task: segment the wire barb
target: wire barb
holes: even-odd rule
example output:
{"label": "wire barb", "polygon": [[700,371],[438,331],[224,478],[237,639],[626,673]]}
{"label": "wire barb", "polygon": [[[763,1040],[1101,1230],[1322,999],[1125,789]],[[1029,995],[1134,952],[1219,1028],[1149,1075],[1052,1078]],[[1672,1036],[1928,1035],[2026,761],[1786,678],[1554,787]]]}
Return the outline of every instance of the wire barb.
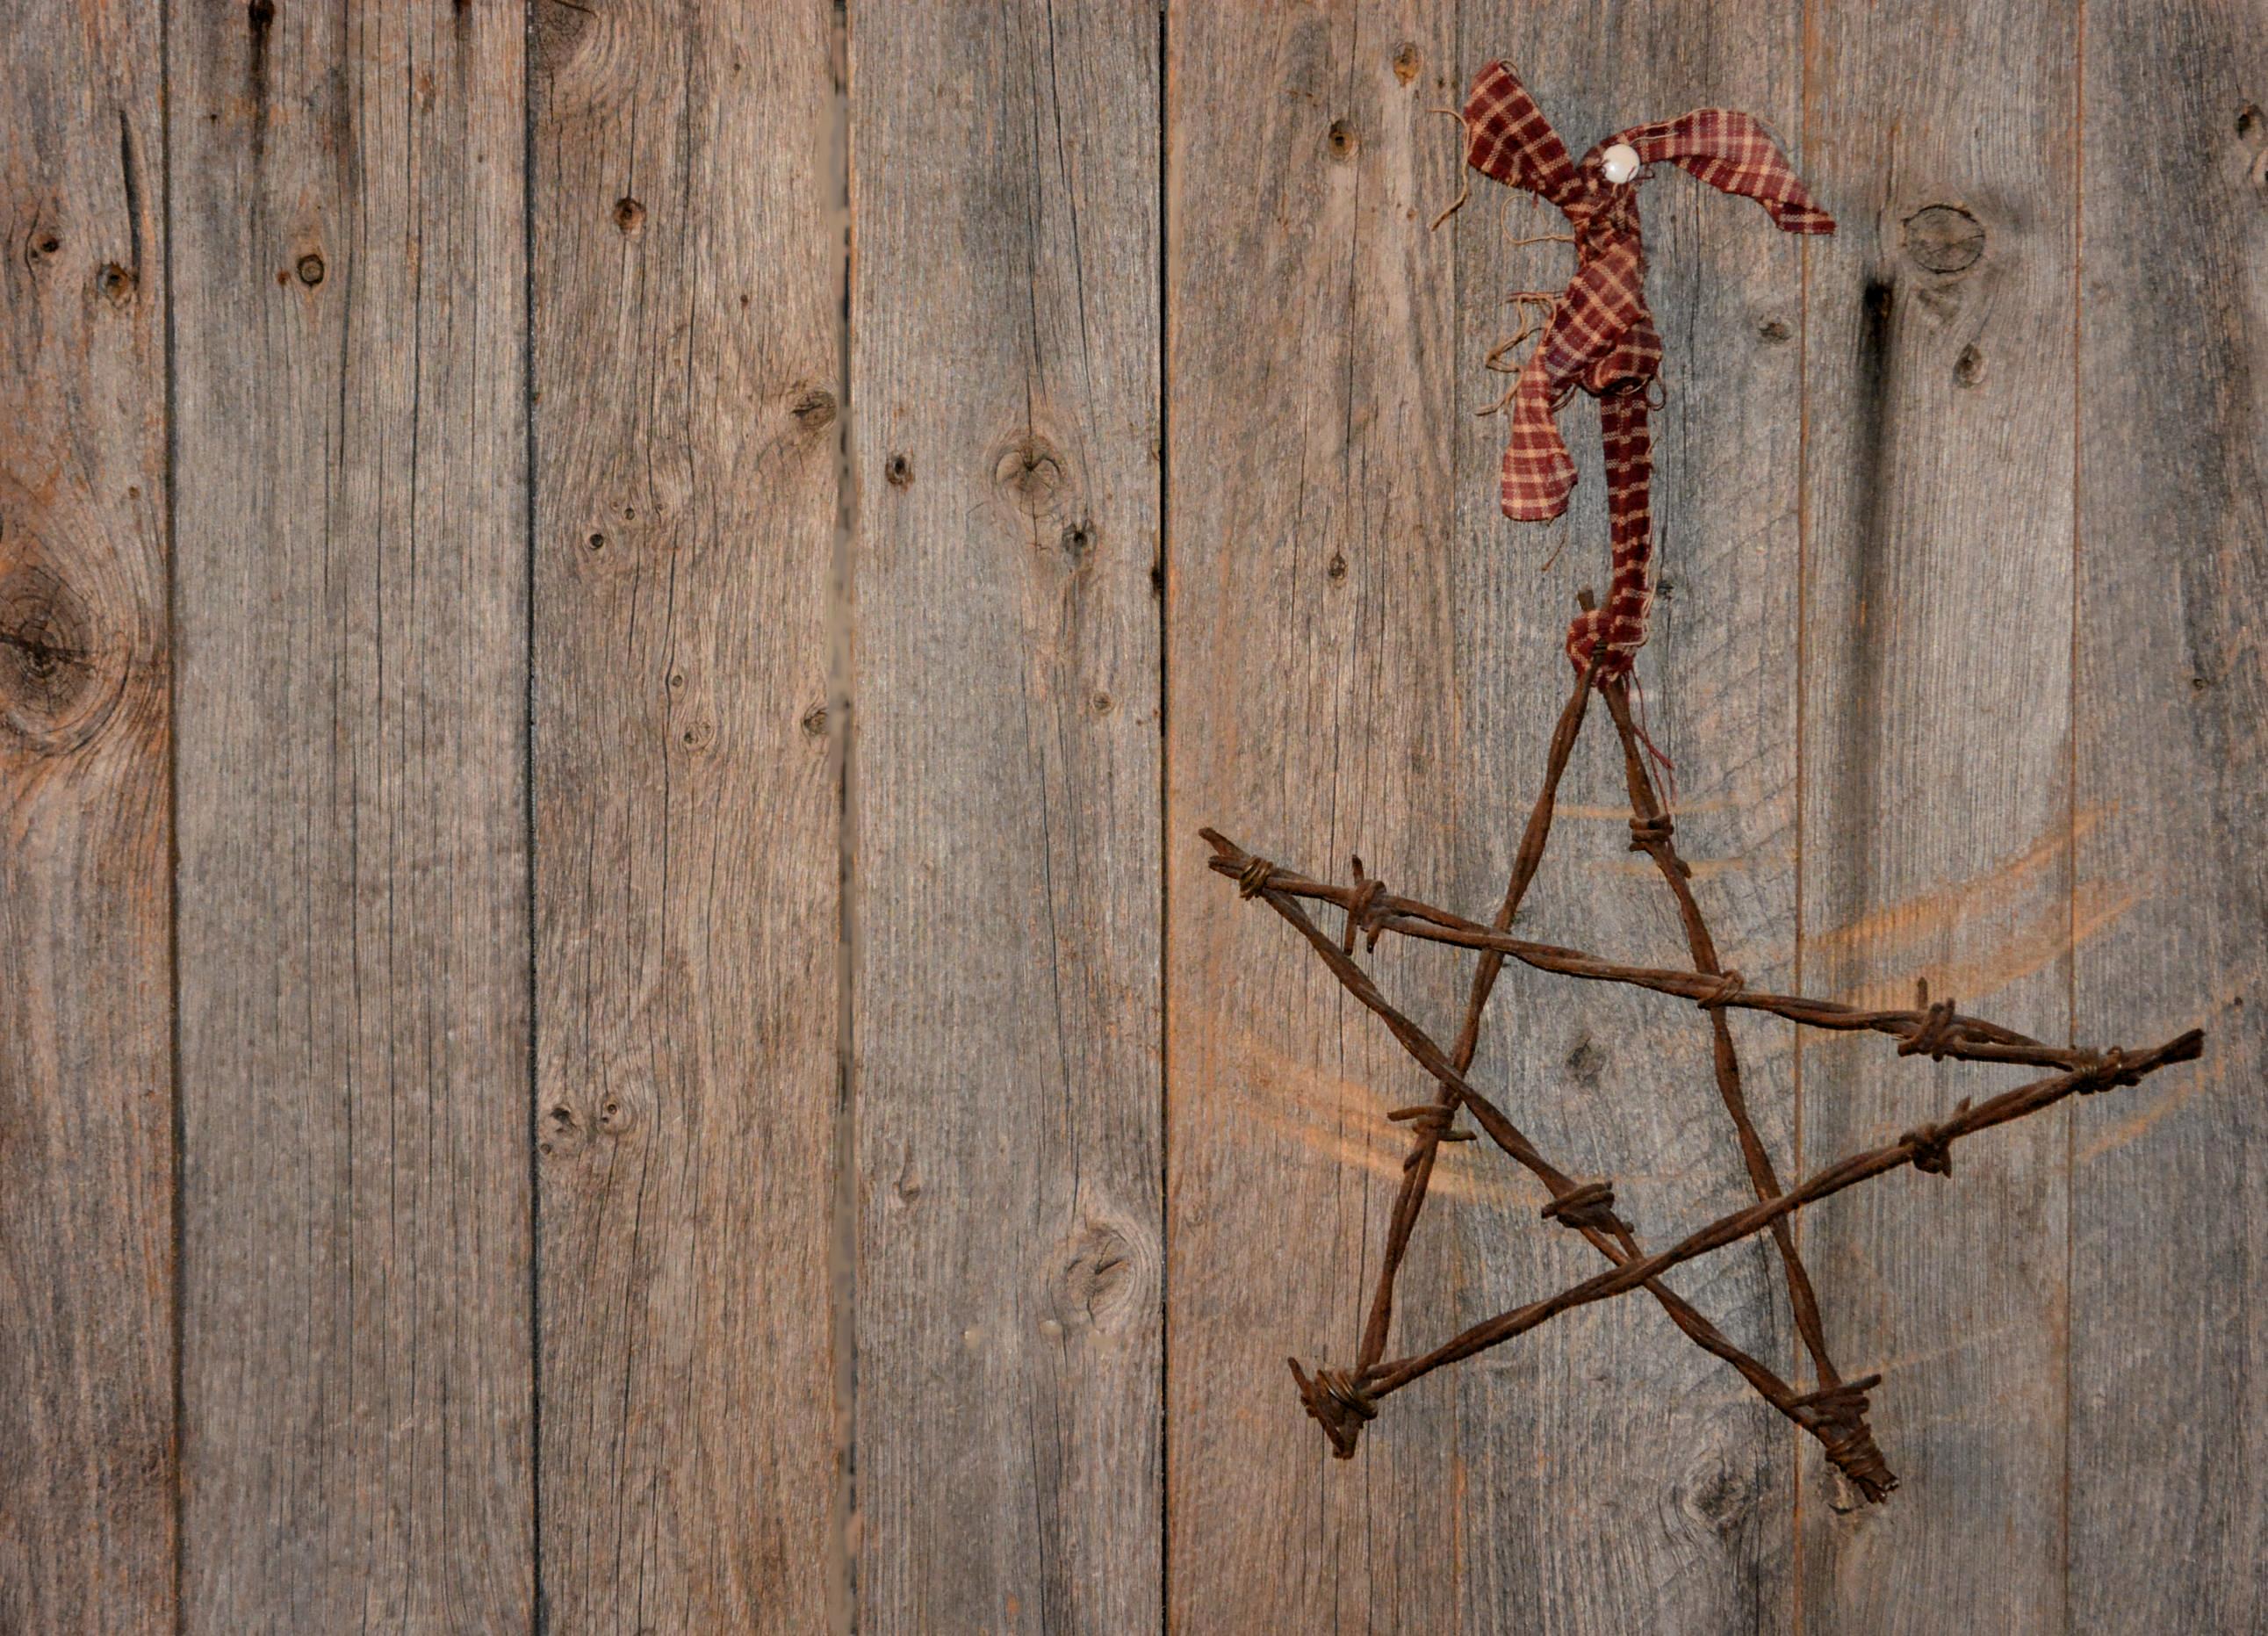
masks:
{"label": "wire barb", "polygon": [[1614,1212],[1615,1192],[1611,1183],[1602,1180],[1580,1184],[1547,1202],[1539,1212],[1542,1219],[1580,1230],[1585,1229],[1620,1235],[1629,1234],[1631,1228]]}
{"label": "wire barb", "polygon": [[1296,1359],[1285,1359],[1307,1411],[1322,1426],[1336,1458],[1351,1459],[1355,1452],[1362,1427],[1377,1416],[1376,1403],[1365,1392],[1351,1373],[1319,1365],[1312,1377],[1306,1374]]}

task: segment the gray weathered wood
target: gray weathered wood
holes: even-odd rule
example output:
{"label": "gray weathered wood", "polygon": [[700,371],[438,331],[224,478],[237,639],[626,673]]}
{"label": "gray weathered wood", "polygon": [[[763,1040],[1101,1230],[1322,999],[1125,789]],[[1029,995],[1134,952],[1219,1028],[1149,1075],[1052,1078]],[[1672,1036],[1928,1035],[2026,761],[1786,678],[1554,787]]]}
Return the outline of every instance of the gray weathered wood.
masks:
{"label": "gray weathered wood", "polygon": [[[2044,1038],[2067,1033],[2075,92],[2073,7],[1968,0],[1887,9],[1842,1],[1815,10],[1807,46],[1805,156],[1842,228],[1808,250],[1800,980],[1808,992],[1905,1003],[1919,974],[1935,996]],[[1808,1625],[1837,1630],[2057,1629],[2064,1620],[2066,1112],[2007,1131],[1947,1181],[1913,1174],[1866,1190],[1807,1225],[1803,1235],[1851,1371],[1881,1370],[1879,1441],[1907,1488],[1882,1507],[1866,1507],[1813,1455],[1803,1462],[1800,1610]],[[1801,1146],[1807,1168],[1932,1117],[2007,1075],[1896,1056],[1879,1041],[1807,1036],[1800,1045]]]}
{"label": "gray weathered wood", "polygon": [[861,1629],[1129,1631],[1157,1624],[1160,1581],[1160,706],[1157,18],[1141,6],[1079,4],[919,6],[851,18],[853,444],[860,493],[854,588],[855,1111],[858,1196],[857,1490]]}
{"label": "gray weathered wood", "polygon": [[[1679,843],[1725,963],[1759,983],[1791,982],[1795,913],[1797,466],[1802,240],[1780,232],[1761,210],[1662,165],[1642,189],[1650,302],[1666,347],[1653,490],[1660,586],[1652,638],[1638,661],[1651,733],[1675,763]],[[1464,1624],[1476,1631],[1774,1630],[1791,1625],[1794,1455],[1786,1424],[1721,1363],[1692,1346],[1651,1301],[1633,1301],[1522,1340],[1455,1378],[1467,1439]],[[1510,241],[1566,228],[1550,206],[1480,178],[1454,225],[1458,251],[1456,630],[1458,900],[1471,913],[1499,896],[1571,675],[1561,652],[1578,586],[1607,584],[1607,527],[1596,407],[1579,394],[1560,417],[1581,476],[1566,521],[1545,527],[1505,520],[1497,496],[1506,420],[1472,416],[1510,384],[1479,361],[1519,324],[1506,291],[1560,288],[1574,266],[1572,246]],[[1575,1174],[1616,1178],[1618,1206],[1651,1247],[1754,1197],[1712,1075],[1706,1019],[1660,998],[1514,969],[1502,982],[1476,1065],[1528,1131]],[[1617,129],[1712,104],[1749,110],[1778,132],[1800,173],[1799,6],[1719,8],[1698,27],[1692,7],[1666,0],[1551,18],[1508,3],[1465,9],[1457,72],[1429,99],[1454,104],[1485,61],[1507,58],[1575,156]],[[1627,851],[1629,804],[1613,724],[1596,706],[1569,773],[1552,846],[1521,919],[1531,935],[1680,967],[1690,964],[1671,899],[1649,861]],[[1456,1301],[1465,1320],[1531,1299],[1604,1265],[1587,1247],[1536,1220],[1541,1191],[1522,1183],[1492,1210],[1462,1212],[1475,1274]],[[1803,1388],[1777,1256],[1763,1239],[1673,1282],[1736,1341]],[[1744,1018],[1734,1023],[1749,1104],[1784,1179],[1794,1171],[1791,1030]],[[1433,165],[1430,192],[1446,198],[1454,167]]]}
{"label": "gray weathered wood", "polygon": [[651,4],[539,8],[532,70],[535,425],[534,748],[538,988],[542,1588],[555,1629],[824,1630],[836,1558],[828,1251],[836,1095],[837,795],[829,757],[827,591],[836,520],[842,228],[830,142],[832,8],[806,3],[703,10]]}
{"label": "gray weathered wood", "polygon": [[532,1618],[528,1140],[528,931],[526,910],[522,14],[516,6],[260,3],[247,7],[177,4],[170,14],[172,200],[176,347],[180,1070],[182,1109],[184,1615],[191,1630],[525,1630]]}
{"label": "gray weathered wood", "polygon": [[[1337,1463],[1300,1408],[1283,1360],[1351,1363],[1408,1137],[1382,1116],[1430,1094],[1425,1076],[1284,925],[1204,868],[1204,823],[1290,866],[1344,875],[1351,852],[1401,891],[1449,896],[1456,760],[1450,529],[1455,384],[1452,244],[1424,225],[1454,186],[1454,127],[1424,109],[1456,97],[1453,6],[1354,1],[1283,11],[1198,2],[1171,8],[1169,206],[1168,880],[1170,1617],[1177,1630],[1454,1629],[1461,1552],[1456,1403],[1449,1390],[1411,1391],[1366,1433],[1356,1465]],[[1465,1146],[1445,1153],[1399,1289],[1398,1335],[1453,1312],[1469,1263],[1448,1201],[1498,1183]],[[1440,950],[1399,946],[1365,958],[1395,1001],[1452,1037],[1469,974]]]}
{"label": "gray weathered wood", "polygon": [[2075,711],[2074,1021],[2081,1041],[2135,1043],[2196,1025],[2208,1029],[2205,1060],[2127,1103],[2084,1109],[2075,1120],[2072,1178],[2070,1625],[2075,1630],[2257,1631],[2268,1622],[2268,1483],[2261,1464],[2268,1428],[2268,1320],[2254,1294],[2268,1274],[2268,1123],[2259,1095],[2268,1062],[2268,833],[2258,800],[2268,776],[2261,627],[2268,586],[2268,283],[2261,258],[2268,247],[2268,58],[2257,7],[2092,5],[2086,59]]}
{"label": "gray weathered wood", "polygon": [[158,1632],[173,1629],[175,1480],[168,873],[170,844],[165,454],[163,144],[158,19],[138,7],[85,10],[66,2],[18,7],[0,29],[0,180],[5,233],[0,277],[0,1630]]}

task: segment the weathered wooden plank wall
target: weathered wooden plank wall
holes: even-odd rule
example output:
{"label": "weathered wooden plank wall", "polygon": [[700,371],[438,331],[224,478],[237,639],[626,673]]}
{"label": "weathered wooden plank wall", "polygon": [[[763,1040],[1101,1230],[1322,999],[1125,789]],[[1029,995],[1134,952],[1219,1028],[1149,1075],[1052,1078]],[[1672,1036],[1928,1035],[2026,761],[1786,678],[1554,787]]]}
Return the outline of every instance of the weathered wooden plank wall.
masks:
{"label": "weathered wooden plank wall", "polygon": [[[2260,863],[2268,501],[2268,61],[2256,7],[1692,0],[674,6],[658,0],[269,0],[122,10],[44,0],[0,22],[7,424],[0,463],[0,1629],[500,1630],[2257,1629],[2268,1617],[2258,1271],[2268,881]],[[1565,524],[1515,530],[1494,506],[1503,294],[1565,276],[1552,217],[1489,184],[1431,234],[1460,177],[1450,107],[1495,55],[1516,61],[1570,142],[1710,100],[1751,108],[1778,130],[1842,231],[1808,242],[1675,173],[1648,189],[1651,292],[1671,358],[1656,435],[1664,600],[1641,672],[1721,954],[1756,983],[1893,1000],[1912,977],[2045,1037],[2137,1043],[2206,1026],[2205,1063],[1964,1147],[1955,1181],[1901,1175],[1802,1219],[1839,1362],[1883,1372],[1879,1433],[1906,1487],[1876,1509],[1648,1303],[1597,1307],[1399,1396],[1344,1466],[1296,1411],[1283,1355],[1343,1361],[1355,1339],[1422,1077],[1274,922],[1203,868],[1200,822],[1271,854],[1476,908],[1496,901],[1560,699],[1572,590],[1603,573],[1602,473],[1581,401],[1567,418],[1583,480]],[[1475,1062],[1547,1152],[1616,1181],[1638,1234],[1656,1241],[1747,1196],[1690,1013],[1512,971]],[[1400,1288],[1395,1336],[1416,1343],[1596,1268],[1498,1161],[1448,1148]],[[1750,1100],[1783,1175],[1894,1132],[1999,1077],[1740,1020]],[[1523,927],[1682,964],[1604,736],[1579,749]],[[1803,1379],[1777,1268],[1759,1241],[1671,1280],[1774,1368]],[[1467,976],[1446,949],[1387,944],[1369,960],[1395,997],[1447,1031]]]}

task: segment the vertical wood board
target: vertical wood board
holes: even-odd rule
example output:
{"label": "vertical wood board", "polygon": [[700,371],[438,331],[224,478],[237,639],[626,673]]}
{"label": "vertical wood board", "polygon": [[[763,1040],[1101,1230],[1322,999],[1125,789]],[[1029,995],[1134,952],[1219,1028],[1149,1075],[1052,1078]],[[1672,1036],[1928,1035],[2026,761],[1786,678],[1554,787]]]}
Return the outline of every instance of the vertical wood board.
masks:
{"label": "vertical wood board", "polygon": [[170,17],[176,394],[184,1617],[190,1630],[527,1629],[533,1617],[528,1152],[522,14],[502,6],[260,4],[174,6]]}
{"label": "vertical wood board", "polygon": [[[1830,179],[1841,232],[1808,250],[1800,977],[1806,991],[1859,1004],[1911,1005],[1918,976],[1935,997],[2043,1039],[2067,1036],[2071,791],[2069,785],[2076,82],[2073,8],[1999,4],[1877,8],[1838,3],[1813,9],[1807,43],[1805,152],[1815,173]],[[1852,1373],[1883,1372],[1874,1402],[1878,1442],[1907,1487],[1885,1505],[1868,1507],[1822,1464],[1805,1464],[1800,1599],[1807,1625],[1837,1630],[2056,1629],[2063,1625],[2066,1109],[1965,1146],[1957,1179],[1901,1172],[1805,1219],[1801,1231]],[[1901,1057],[1880,1036],[1809,1035],[1799,1043],[1806,1172],[2020,1080],[2021,1072]]]}
{"label": "vertical wood board", "polygon": [[[1453,69],[1453,7],[1350,2],[1295,10],[1183,4],[1168,14],[1170,536],[1167,556],[1169,1352],[1169,1626],[1180,1630],[1451,1628],[1456,1618],[1462,1520],[1455,1396],[1432,1383],[1393,1402],[1344,1464],[1303,1413],[1285,1363],[1352,1364],[1409,1138],[1385,1113],[1431,1096],[1432,1086],[1375,1017],[1346,997],[1291,926],[1205,867],[1204,825],[1286,866],[1343,881],[1353,853],[1398,891],[1448,896],[1454,858],[1444,822],[1455,786],[1451,588],[1454,247],[1424,228],[1454,182],[1453,127],[1424,113]],[[1397,1290],[1403,1324],[1444,1322],[1465,1270],[1444,1202],[1498,1183],[1469,1146],[1447,1153]],[[1393,940],[1363,958],[1391,999],[1446,1040],[1453,1038],[1469,975],[1454,954]]]}
{"label": "vertical wood board", "polygon": [[826,597],[837,506],[841,233],[831,138],[830,8],[815,3],[703,11],[652,4],[541,9],[533,42],[534,772],[543,1599],[555,1628],[824,1629],[835,1582],[833,1345],[828,1266],[836,1102],[836,772],[830,760]]}
{"label": "vertical wood board", "polygon": [[154,16],[35,4],[0,30],[1,387],[7,407],[0,439],[0,1629],[170,1632],[174,1624],[173,1224],[169,931],[170,723],[166,517],[165,240],[159,26]]}
{"label": "vertical wood board", "polygon": [[2268,1438],[2268,1315],[2254,1295],[2268,1271],[2268,1124],[2258,1097],[2268,1060],[2268,834],[2258,803],[2268,777],[2260,622],[2268,600],[2268,88],[2257,12],[2242,6],[2097,4],[2088,8],[2079,394],[2080,478],[2075,701],[2074,1025],[2080,1043],[2148,1044],[2193,1025],[2208,1030],[2204,1060],[2085,1106],[2073,1120],[2069,1605],[2073,1629],[2239,1630],[2268,1618],[2268,1517],[2259,1459]]}
{"label": "vertical wood board", "polygon": [[851,16],[853,447],[858,490],[851,796],[857,1212],[857,1579],[861,1629],[1120,1631],[1157,1625],[1160,1579],[1160,895],[1158,20],[1142,7],[1076,4],[925,6]]}

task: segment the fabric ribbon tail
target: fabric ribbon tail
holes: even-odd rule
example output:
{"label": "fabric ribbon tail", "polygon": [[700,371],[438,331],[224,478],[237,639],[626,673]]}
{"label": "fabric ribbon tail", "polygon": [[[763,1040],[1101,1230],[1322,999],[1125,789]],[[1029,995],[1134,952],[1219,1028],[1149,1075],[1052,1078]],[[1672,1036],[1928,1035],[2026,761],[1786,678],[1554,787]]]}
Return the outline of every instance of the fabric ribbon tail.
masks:
{"label": "fabric ribbon tail", "polygon": [[1576,479],[1576,471],[1556,423],[1550,390],[1538,359],[1531,358],[1515,388],[1509,435],[1503,460],[1500,489],[1501,508],[1506,518],[1521,521],[1547,521],[1564,514]]}
{"label": "fabric ribbon tail", "polygon": [[1751,114],[1725,108],[1704,108],[1669,121],[1638,127],[1614,138],[1632,147],[1648,163],[1667,160],[1720,191],[1756,200],[1782,231],[1800,233],[1833,233],[1836,225],[1832,217],[1815,203],[1773,136]]}

